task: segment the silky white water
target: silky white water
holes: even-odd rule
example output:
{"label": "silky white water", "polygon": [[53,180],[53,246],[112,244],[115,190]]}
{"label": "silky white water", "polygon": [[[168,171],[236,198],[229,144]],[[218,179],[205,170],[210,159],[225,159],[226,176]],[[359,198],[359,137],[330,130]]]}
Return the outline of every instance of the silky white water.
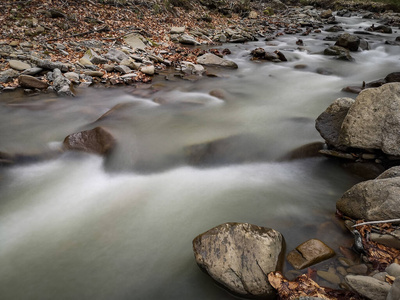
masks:
{"label": "silky white water", "polygon": [[[196,82],[178,81],[156,83],[152,91],[142,96],[130,90],[82,90],[77,99],[58,99],[42,96],[30,99],[11,98],[13,94],[0,94],[0,131],[2,152],[37,153],[57,147],[68,134],[101,125],[107,128],[118,140],[117,148],[108,159],[89,154],[65,153],[58,157],[32,163],[0,168],[0,299],[233,299],[230,294],[216,286],[195,264],[191,242],[197,235],[223,222],[247,222],[276,229],[285,236],[288,251],[309,238],[319,238],[336,250],[346,235],[334,221],[335,201],[349,188],[362,179],[347,172],[332,160],[320,157],[286,161],[281,159],[298,146],[322,140],[314,126],[314,120],[337,97],[356,95],[340,92],[343,87],[385,77],[388,73],[400,70],[400,47],[384,45],[382,36],[368,36],[372,50],[354,53],[355,62],[341,62],[318,53],[332,42],[322,41],[323,34],[304,37],[305,51],[298,50],[296,44],[297,36],[283,36],[272,42],[263,41],[241,45],[229,45],[233,53],[229,58],[237,62],[240,68],[235,71],[216,70],[221,78],[206,78]],[[186,150],[189,146],[228,137],[235,142],[225,150],[224,157],[206,165],[189,165]],[[249,52],[260,45],[270,51],[280,49],[290,61],[284,63],[250,62]],[[120,102],[128,104],[123,111],[94,123],[102,114]],[[366,20],[339,18],[350,30]],[[224,100],[208,95],[214,89],[224,89],[227,95]],[[327,69],[331,75],[319,75],[317,69]],[[305,65],[305,69],[295,69],[295,65]],[[321,229],[321,223],[328,227],[329,231]]]}

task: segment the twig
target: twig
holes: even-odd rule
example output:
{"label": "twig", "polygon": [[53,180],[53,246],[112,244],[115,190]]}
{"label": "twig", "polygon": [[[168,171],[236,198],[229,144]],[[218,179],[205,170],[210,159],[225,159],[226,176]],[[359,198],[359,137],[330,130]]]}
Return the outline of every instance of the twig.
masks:
{"label": "twig", "polygon": [[400,219],[389,219],[391,220],[387,220],[373,221],[365,222],[353,225],[352,227],[356,227],[364,225],[375,224],[385,223],[389,223],[400,222]]}

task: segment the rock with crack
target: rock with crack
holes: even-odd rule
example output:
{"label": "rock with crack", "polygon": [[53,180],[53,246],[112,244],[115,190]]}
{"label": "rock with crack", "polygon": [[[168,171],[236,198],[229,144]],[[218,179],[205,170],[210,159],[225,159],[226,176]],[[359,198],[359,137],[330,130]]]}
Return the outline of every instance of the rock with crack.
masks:
{"label": "rock with crack", "polygon": [[283,251],[283,236],[278,232],[272,229],[244,223],[225,223],[214,228],[196,237],[193,241],[193,248],[197,264],[216,281],[233,293],[245,297],[253,297],[268,299],[275,296],[275,292],[268,280],[267,276],[269,272],[279,270],[281,267]]}

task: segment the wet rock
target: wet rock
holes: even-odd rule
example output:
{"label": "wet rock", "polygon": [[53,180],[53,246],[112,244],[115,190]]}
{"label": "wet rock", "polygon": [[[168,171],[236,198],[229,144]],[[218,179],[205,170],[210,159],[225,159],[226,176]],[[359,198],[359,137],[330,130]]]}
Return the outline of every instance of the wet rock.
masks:
{"label": "wet rock", "polygon": [[387,154],[394,155],[400,155],[400,136],[398,133],[400,129],[400,83],[388,83],[378,88],[364,89],[357,97],[354,103],[350,108],[342,124],[340,136],[341,144],[351,147],[366,149],[380,149]]}
{"label": "wet rock", "polygon": [[12,69],[7,69],[7,70],[0,72],[0,83],[6,83],[12,81],[20,75],[21,74],[17,71]]}
{"label": "wet rock", "polygon": [[380,281],[372,277],[367,276],[355,275],[347,275],[345,278],[347,284],[353,289],[360,294],[370,299],[379,300],[385,300],[389,292],[391,286],[388,283]]}
{"label": "wet rock", "polygon": [[145,42],[146,40],[142,35],[134,33],[132,33],[123,37],[124,40],[126,44],[128,44],[131,48],[136,49],[140,49],[144,50],[146,46]]}
{"label": "wet rock", "polygon": [[400,277],[397,277],[393,283],[391,288],[387,296],[386,300],[396,300],[400,299]]}
{"label": "wet rock", "polygon": [[97,127],[92,129],[76,133],[69,135],[64,139],[63,146],[64,150],[72,150],[81,151],[103,155],[107,154],[111,152],[115,145],[115,140],[111,133],[101,127]]}
{"label": "wet rock", "polygon": [[305,242],[298,246],[287,255],[287,259],[290,264],[297,270],[305,268],[332,257],[335,255],[335,252],[329,247],[321,241],[316,239],[312,239]]}
{"label": "wet rock", "polygon": [[331,283],[335,284],[339,284],[341,281],[340,277],[334,272],[332,271],[326,271],[318,270],[317,273],[318,276]]}
{"label": "wet rock", "polygon": [[332,56],[336,56],[337,59],[342,60],[349,61],[353,61],[354,59],[352,58],[348,49],[339,46],[333,45],[335,46],[331,46],[324,50],[324,55]]}
{"label": "wet rock", "polygon": [[188,74],[201,75],[205,73],[205,70],[203,66],[199,64],[194,64],[190,62],[184,61],[182,61],[181,64],[181,68],[180,68],[183,73]]}
{"label": "wet rock", "polygon": [[238,66],[235,62],[225,59],[218,57],[218,56],[211,53],[207,53],[197,58],[197,63],[200,64],[208,66],[217,66],[230,68],[234,68],[234,69],[238,68]]}
{"label": "wet rock", "polygon": [[32,66],[24,62],[16,60],[10,60],[9,63],[10,67],[15,70],[22,71],[32,68],[30,67]]}
{"label": "wet rock", "polygon": [[396,82],[400,82],[400,72],[394,72],[389,74],[384,78],[385,82],[389,83]]}
{"label": "wet rock", "polygon": [[90,49],[86,51],[84,57],[88,59],[91,63],[96,65],[100,64],[104,64],[108,62],[109,61],[105,58],[104,58],[98,54],[92,49]]}
{"label": "wet rock", "polygon": [[357,275],[366,275],[368,271],[368,269],[367,265],[363,264],[358,264],[360,265],[354,265],[348,268],[346,271],[349,273]]}
{"label": "wet rock", "polygon": [[292,160],[308,158],[321,156],[322,155],[318,152],[323,149],[325,145],[325,143],[319,142],[313,142],[315,143],[311,143],[304,145],[303,145],[291,151],[287,154],[283,156],[284,157],[280,160],[286,161],[286,160],[290,161]]}
{"label": "wet rock", "polygon": [[354,104],[355,100],[351,98],[338,98],[320,115],[318,117],[315,124],[316,128],[320,134],[328,144],[333,146],[338,149],[343,149],[346,147],[343,147],[339,140],[341,127],[344,120],[351,106]]}
{"label": "wet rock", "polygon": [[107,54],[106,54],[103,56],[109,60],[119,63],[124,60],[129,59],[128,55],[121,51],[113,48],[109,50]]}
{"label": "wet rock", "polygon": [[343,34],[339,36],[338,40],[336,41],[335,46],[339,46],[347,49],[351,51],[357,51],[360,44],[360,38],[359,38],[355,35],[354,35],[347,33],[343,33]]}
{"label": "wet rock", "polygon": [[329,27],[331,28],[326,29],[327,32],[335,32],[344,31],[343,27],[342,27],[338,25],[334,25],[334,26]]}
{"label": "wet rock", "polygon": [[390,178],[370,180],[356,184],[346,192],[344,194],[339,200],[336,205],[337,209],[338,209],[347,216],[356,219],[362,219],[370,221],[382,220],[398,218],[400,214],[400,209],[398,203],[398,195],[400,191],[400,177],[393,177],[395,178]]}
{"label": "wet rock", "polygon": [[369,30],[367,31],[379,32],[383,33],[390,34],[393,32],[391,27],[386,25],[382,25],[376,26],[374,24],[366,30]]}
{"label": "wet rock", "polygon": [[29,88],[45,89],[48,87],[48,83],[44,82],[39,79],[29,75],[20,75],[18,78],[19,84],[22,86],[20,87]]}
{"label": "wet rock", "polygon": [[370,235],[370,239],[373,241],[378,243],[389,247],[399,249],[400,251],[400,239],[398,239],[398,238],[388,234],[384,234],[372,233]]}
{"label": "wet rock", "polygon": [[269,283],[267,278],[267,274],[273,271],[280,270],[281,266],[283,249],[283,238],[280,233],[272,229],[244,223],[225,223],[210,230],[196,237],[193,241],[193,249],[196,261],[200,268],[206,272],[216,281],[232,292],[241,296],[262,298],[275,296],[275,291]]}

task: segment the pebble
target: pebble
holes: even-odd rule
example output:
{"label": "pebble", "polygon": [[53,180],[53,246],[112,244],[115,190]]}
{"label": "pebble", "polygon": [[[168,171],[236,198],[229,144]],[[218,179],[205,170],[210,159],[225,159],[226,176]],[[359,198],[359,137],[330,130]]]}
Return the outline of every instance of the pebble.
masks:
{"label": "pebble", "polygon": [[105,74],[104,73],[100,71],[95,71],[90,70],[82,72],[86,75],[94,77],[101,77]]}
{"label": "pebble", "polygon": [[32,68],[30,67],[32,66],[27,63],[21,61],[15,60],[11,60],[10,59],[9,64],[11,68],[19,71],[23,71]]}
{"label": "pebble", "polygon": [[336,274],[332,272],[328,271],[324,271],[318,270],[317,273],[318,276],[322,278],[331,283],[335,284],[339,284],[341,281],[340,277]]}
{"label": "pebble", "polygon": [[388,266],[385,270],[390,276],[399,277],[400,275],[400,265],[396,263],[392,263],[392,264]]}
{"label": "pebble", "polygon": [[368,271],[368,267],[364,264],[360,264],[358,265],[354,265],[348,268],[347,267],[347,272],[350,273],[358,275],[366,275]]}

